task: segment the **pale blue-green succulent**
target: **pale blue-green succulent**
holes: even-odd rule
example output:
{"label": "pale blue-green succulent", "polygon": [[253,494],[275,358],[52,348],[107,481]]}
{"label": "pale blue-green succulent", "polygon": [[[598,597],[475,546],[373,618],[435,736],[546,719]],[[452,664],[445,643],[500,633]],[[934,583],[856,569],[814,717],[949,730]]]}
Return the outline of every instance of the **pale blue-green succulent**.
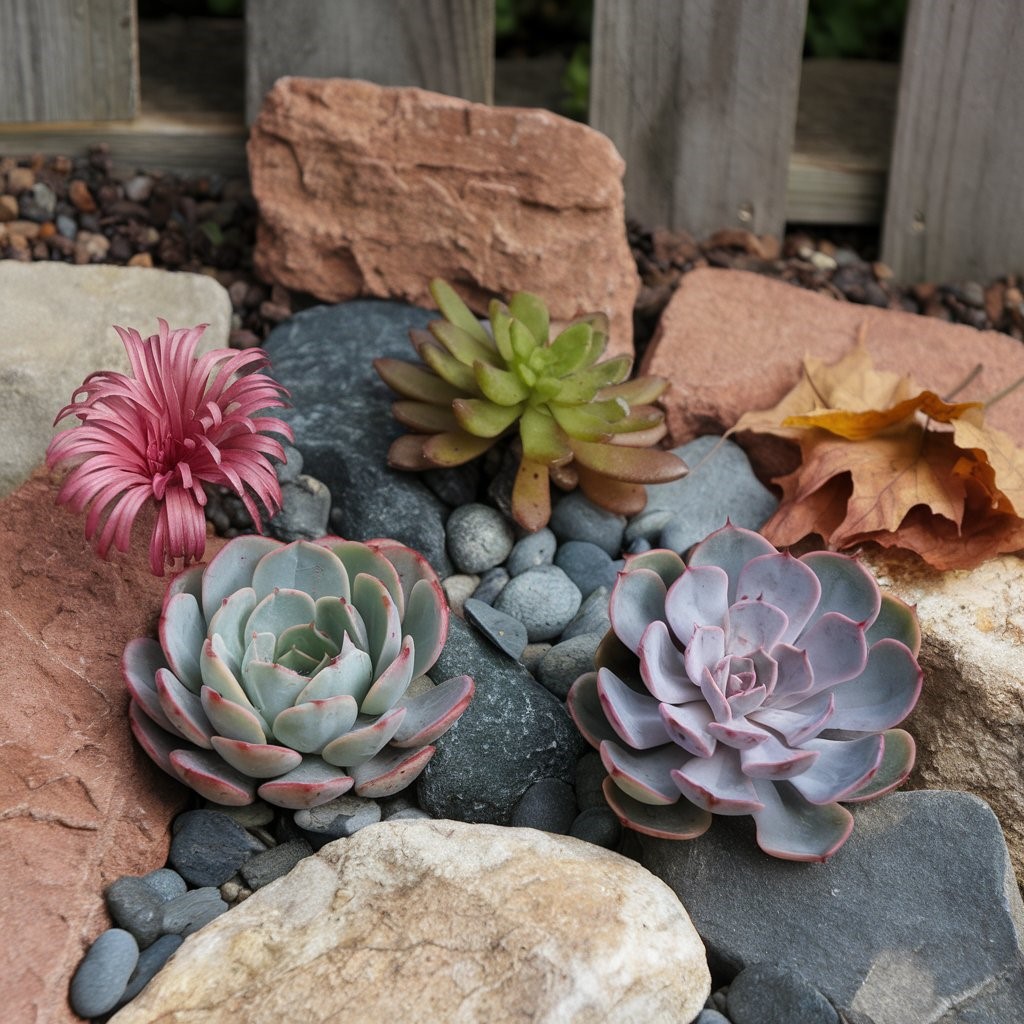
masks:
{"label": "pale blue-green succulent", "polygon": [[213,802],[244,806],[258,797],[284,808],[315,807],[351,790],[368,798],[396,793],[415,779],[434,753],[433,742],[462,714],[473,693],[473,680],[460,675],[435,686],[425,675],[440,655],[448,630],[448,609],[436,575],[421,555],[393,540],[378,540],[364,544],[333,537],[285,544],[268,538],[246,536],[230,541],[207,566],[195,566],[176,577],[167,589],[159,624],[159,641],[143,636],[126,645],[121,668],[131,696],[130,719],[136,738],[157,765]]}

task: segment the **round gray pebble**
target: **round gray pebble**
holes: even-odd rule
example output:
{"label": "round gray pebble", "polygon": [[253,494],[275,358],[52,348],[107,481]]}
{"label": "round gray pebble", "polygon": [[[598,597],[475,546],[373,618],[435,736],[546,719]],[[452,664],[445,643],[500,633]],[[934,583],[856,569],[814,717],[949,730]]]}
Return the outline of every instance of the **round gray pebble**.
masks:
{"label": "round gray pebble", "polygon": [[105,895],[106,905],[115,923],[132,934],[142,950],[150,945],[161,935],[164,898],[140,877],[124,876],[114,881],[107,889]]}
{"label": "round gray pebble", "polygon": [[569,832],[571,836],[607,849],[615,849],[621,837],[622,827],[613,811],[606,807],[590,807],[580,813],[573,822]]}
{"label": "round gray pebble", "polygon": [[577,814],[576,802],[572,787],[560,779],[544,778],[532,784],[519,799],[513,811],[510,826],[533,828],[555,834],[567,835]]}
{"label": "round gray pebble", "polygon": [[579,491],[573,491],[566,495],[554,506],[549,525],[560,541],[587,541],[595,544],[614,558],[621,552],[626,522],[625,517],[610,512],[594,504]]}
{"label": "round gray pebble", "polygon": [[506,569],[511,576],[515,576],[528,569],[542,565],[551,564],[557,547],[557,539],[549,528],[545,527],[533,533],[526,535],[516,542],[507,560]]}
{"label": "round gray pebble", "polygon": [[561,700],[565,700],[571,686],[579,676],[594,669],[594,657],[603,637],[602,633],[586,633],[563,641],[555,645],[544,655],[538,667],[537,678],[546,688]]}
{"label": "round gray pebble", "polygon": [[560,546],[555,556],[555,564],[564,571],[580,590],[584,598],[588,597],[593,591],[602,586],[610,589],[615,583],[619,567],[605,550],[588,541],[568,541]]}
{"label": "round gray pebble", "polygon": [[539,664],[543,657],[552,646],[550,642],[537,642],[535,643],[528,643],[520,657],[520,662],[534,677],[539,669]]}
{"label": "round gray pebble", "polygon": [[604,636],[610,629],[609,605],[610,589],[602,586],[593,591],[584,601],[576,615],[565,628],[560,636],[563,641],[585,633],[597,632]]}
{"label": "round gray pebble", "polygon": [[512,527],[502,514],[493,507],[476,503],[454,509],[445,525],[448,551],[454,565],[461,571],[467,573],[481,573],[504,562],[512,548],[514,539]]}
{"label": "round gray pebble", "polygon": [[139,949],[136,940],[128,931],[114,927],[102,933],[91,946],[77,969],[71,982],[69,995],[72,1008],[80,1016],[86,1018],[97,1017],[107,1013],[117,1005],[139,960]]}
{"label": "round gray pebble", "polygon": [[233,819],[221,812],[202,809],[183,813],[176,818],[173,829],[174,833],[168,859],[170,863],[191,886],[218,886],[230,878],[249,857],[266,849],[265,844],[255,838]]}
{"label": "round gray pebble", "polygon": [[472,597],[477,600],[489,604],[493,604],[495,600],[511,577],[505,567],[498,566],[482,574],[478,587],[474,590]]}
{"label": "round gray pebble", "polygon": [[703,1009],[694,1022],[694,1024],[731,1024],[728,1018],[715,1009],[709,1008]]}
{"label": "round gray pebble", "polygon": [[183,942],[182,937],[177,935],[163,935],[140,954],[138,962],[118,1003],[118,1007],[124,1006],[137,996]]}
{"label": "round gray pebble", "polygon": [[771,964],[762,963],[748,966],[739,973],[729,986],[727,1002],[728,1015],[735,1024],[776,1024],[781,1021],[799,1022],[803,1024],[839,1024],[838,1012],[813,985],[797,973]]}
{"label": "round gray pebble", "polygon": [[303,466],[303,456],[297,448],[285,443],[283,449],[286,461],[275,465],[275,471],[280,484],[294,482],[302,472]]}
{"label": "round gray pebble", "polygon": [[187,891],[187,884],[179,873],[169,868],[162,868],[149,872],[140,879],[165,901],[169,900]]}
{"label": "round gray pebble", "polygon": [[496,599],[494,607],[525,624],[529,642],[548,640],[558,636],[575,615],[583,601],[580,591],[562,570],[554,566],[540,566],[526,571],[510,580]]}

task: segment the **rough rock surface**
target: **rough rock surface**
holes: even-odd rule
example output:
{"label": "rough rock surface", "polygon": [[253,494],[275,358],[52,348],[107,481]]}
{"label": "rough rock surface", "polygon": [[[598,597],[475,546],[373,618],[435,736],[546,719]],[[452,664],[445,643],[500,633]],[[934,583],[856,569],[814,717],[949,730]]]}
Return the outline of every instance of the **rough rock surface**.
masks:
{"label": "rough rock surface", "polygon": [[[743,412],[772,407],[799,381],[804,355],[809,354],[834,363],[854,346],[861,323],[867,326],[866,346],[878,367],[912,375],[917,382],[942,394],[954,390],[980,362],[984,370],[956,397],[961,401],[985,398],[1024,375],[1024,345],[1003,334],[945,323],[935,318],[843,302],[745,271],[700,269],[686,275],[662,316],[658,333],[644,357],[642,371],[667,377],[673,385],[663,398],[672,442],[677,445],[701,434],[720,433],[734,424]],[[1024,443],[1024,389],[994,405],[987,421]],[[742,434],[737,437],[760,471],[779,469],[778,440]]]}
{"label": "rough rock surface", "polygon": [[537,682],[525,668],[497,649],[461,620],[452,617],[445,647],[430,674],[436,683],[465,672],[474,678],[476,690],[467,710],[449,730],[435,741],[436,751],[417,782],[420,805],[434,817],[507,825],[518,799],[536,781],[549,777],[571,782],[584,744],[563,703]]}
{"label": "rough rock surface", "polygon": [[673,887],[705,942],[713,969],[727,976],[758,961],[799,972],[837,1006],[865,1016],[875,1024],[1002,1024],[1019,1021],[1024,999],[1024,911],[997,821],[983,801],[963,792],[899,792],[852,808],[856,821],[852,836],[826,865],[801,864],[770,858],[757,849],[750,817],[717,817],[706,834],[692,842],[641,838],[643,864]]}
{"label": "rough rock surface", "polygon": [[1001,822],[1019,881],[1024,885],[1024,603],[1022,599],[1023,559],[1011,555],[991,560],[972,571],[939,572],[886,552],[869,552],[864,556],[885,588],[916,607],[922,630],[921,664],[924,671],[924,686],[916,708],[904,724],[917,740],[917,761],[909,784],[923,788],[967,790],[987,801]]}
{"label": "rough rock surface", "polygon": [[144,337],[157,331],[156,317],[163,317],[175,328],[209,322],[199,350],[227,346],[232,306],[226,290],[212,278],[202,275],[132,267],[106,266],[74,266],[53,262],[22,263],[6,259],[0,262],[0,390],[4,399],[0,407],[0,496],[11,492],[40,463],[54,431],[52,418],[69,402],[72,392],[90,372],[103,369],[128,370],[128,360],[112,324],[137,328]]}
{"label": "rough rock surface", "polygon": [[118,1024],[179,1020],[197,1024],[275,1024],[283,1020],[322,1022],[349,1019],[372,1024],[412,1021],[478,1022],[524,1020],[562,1024],[613,1021],[692,1021],[709,993],[710,979],[701,942],[671,890],[633,862],[580,841],[529,830],[438,821],[381,823],[330,845],[188,940],[139,998],[112,1019]]}
{"label": "rough rock surface", "polygon": [[67,1006],[68,983],[88,943],[107,927],[102,889],[121,875],[139,875],[164,865],[169,841],[168,823],[187,793],[156,768],[132,740],[127,719],[127,696],[118,665],[126,641],[153,629],[166,583],[149,575],[146,539],[138,532],[131,554],[106,563],[97,558],[83,538],[82,519],[54,506],[55,487],[41,471],[0,503],[0,830],[0,929],[6,938],[0,950],[0,1004],[4,1021],[52,1023],[75,1020]]}
{"label": "rough rock surface", "polygon": [[448,279],[481,315],[490,299],[526,289],[544,296],[555,320],[567,320],[582,312],[604,310],[612,319],[609,353],[632,352],[632,314],[639,283],[625,232],[621,158],[605,135],[546,111],[491,107],[417,89],[384,87],[354,80],[284,78],[270,90],[251,132],[248,153],[253,190],[261,211],[254,261],[261,276],[331,302],[362,296],[398,298],[433,308],[427,287],[432,277]]}
{"label": "rough rock surface", "polygon": [[391,441],[404,431],[391,414],[391,403],[397,398],[373,370],[372,359],[381,355],[416,360],[407,332],[412,328],[422,328],[435,317],[423,310],[402,304],[363,300],[334,306],[317,306],[297,314],[272,332],[264,346],[272,361],[271,374],[289,389],[292,407],[281,413],[295,431],[295,446],[302,454],[305,464],[329,489],[333,503],[331,531],[348,539],[363,541],[378,537],[392,537],[423,553],[442,577],[453,571],[445,547],[444,523],[448,510],[424,483],[421,474],[390,470],[386,460]]}

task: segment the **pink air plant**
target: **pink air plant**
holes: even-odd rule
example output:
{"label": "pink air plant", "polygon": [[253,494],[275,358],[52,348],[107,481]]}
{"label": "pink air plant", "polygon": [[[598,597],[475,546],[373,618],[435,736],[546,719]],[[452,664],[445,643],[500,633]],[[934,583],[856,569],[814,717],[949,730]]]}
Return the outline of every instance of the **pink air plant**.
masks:
{"label": "pink air plant", "polygon": [[203,556],[206,536],[204,484],[228,486],[240,497],[259,531],[263,530],[256,497],[272,516],[281,506],[281,491],[269,456],[284,460],[282,444],[264,433],[270,431],[292,441],[292,429],[280,418],[258,414],[284,405],[285,388],[260,372],[269,362],[261,348],[242,352],[215,348],[196,359],[195,350],[206,325],[173,330],[160,318],[158,333],[144,340],[136,330],[115,327],[129,356],[131,374],[103,370],[89,375],[54,422],[72,414],[82,422],[55,435],[45,457],[50,469],[65,463],[74,463],[56,498],[77,513],[89,508],[84,532],[102,558],[112,546],[127,552],[131,528],[141,509],[151,500],[158,509],[149,551],[151,571],[159,576],[180,557],[186,564]]}

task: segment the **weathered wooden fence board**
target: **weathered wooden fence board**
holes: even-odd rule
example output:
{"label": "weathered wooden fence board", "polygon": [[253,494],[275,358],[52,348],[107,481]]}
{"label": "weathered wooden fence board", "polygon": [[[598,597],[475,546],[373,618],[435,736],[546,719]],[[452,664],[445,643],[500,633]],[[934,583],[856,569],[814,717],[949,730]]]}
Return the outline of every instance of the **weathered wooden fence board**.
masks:
{"label": "weathered wooden fence board", "polygon": [[491,103],[493,94],[494,8],[493,0],[247,0],[247,69],[246,110],[249,123],[255,118],[267,89],[282,75],[361,78],[383,85],[418,86],[480,102]]}
{"label": "weathered wooden fence board", "polygon": [[590,121],[614,140],[627,162],[626,183],[628,212],[645,223],[685,229],[699,236],[725,226],[745,226],[757,232],[780,233],[784,225],[787,169],[794,133],[807,0],[678,0],[669,4],[661,0],[595,0]]}
{"label": "weathered wooden fence board", "polygon": [[39,122],[126,119],[136,116],[138,96],[138,61],[136,39],[136,12],[134,0],[1,0],[0,5],[0,122]]}
{"label": "weathered wooden fence board", "polygon": [[1024,27],[1019,0],[911,0],[906,27],[895,133],[883,235],[882,257],[903,280],[981,280],[1024,268]]}

